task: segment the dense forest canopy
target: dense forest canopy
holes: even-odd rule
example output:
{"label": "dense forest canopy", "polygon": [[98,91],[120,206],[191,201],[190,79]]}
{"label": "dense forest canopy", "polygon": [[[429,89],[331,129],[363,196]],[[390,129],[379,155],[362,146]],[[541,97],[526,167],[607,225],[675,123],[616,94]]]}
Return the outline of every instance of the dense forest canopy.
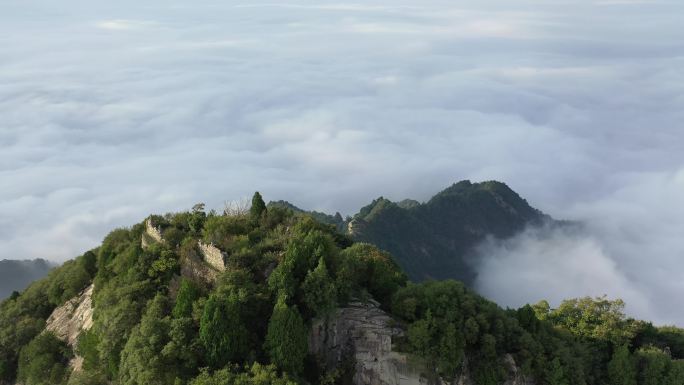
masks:
{"label": "dense forest canopy", "polygon": [[[257,192],[249,210],[220,214],[204,211],[204,205],[197,205],[191,211],[148,218],[163,237],[160,243],[145,237],[145,222],[111,232],[98,247],[69,262],[0,304],[0,382],[7,385],[17,381],[25,385],[60,384],[180,385],[257,384],[347,384],[350,374],[344,371],[328,372],[306,348],[310,324],[352,301],[376,300],[407,333],[393,341],[398,348],[425,363],[433,375],[450,381],[462,370],[466,358],[477,385],[499,385],[506,374],[502,356],[512,354],[522,371],[542,385],[672,385],[684,383],[684,330],[626,318],[621,300],[586,298],[568,300],[553,310],[546,301],[516,309],[503,309],[470,290],[463,283],[451,280],[411,283],[390,254],[368,243],[357,243],[333,226],[279,204],[266,206]],[[51,311],[89,286],[94,283],[94,327],[81,334],[74,349],[43,329]],[[198,240],[222,249],[226,269],[206,276],[187,273],[186,269],[198,260]],[[76,355],[83,358],[83,370],[72,373],[68,362]]]}

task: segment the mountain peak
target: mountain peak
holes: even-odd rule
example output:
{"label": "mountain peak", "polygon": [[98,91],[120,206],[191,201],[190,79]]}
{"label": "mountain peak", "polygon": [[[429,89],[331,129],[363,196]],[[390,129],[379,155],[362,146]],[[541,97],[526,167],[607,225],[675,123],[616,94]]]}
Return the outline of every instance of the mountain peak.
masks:
{"label": "mountain peak", "polygon": [[505,183],[494,181],[475,183],[466,180],[455,183],[438,193],[425,203],[406,199],[398,204],[381,197],[362,209],[354,218],[363,220],[363,226],[355,226],[353,237],[358,240],[375,244],[391,252],[413,280],[456,278],[470,284],[474,278],[474,271],[469,260],[472,256],[474,247],[489,235],[499,238],[508,238],[523,230],[526,226],[539,224],[551,218],[531,206]]}

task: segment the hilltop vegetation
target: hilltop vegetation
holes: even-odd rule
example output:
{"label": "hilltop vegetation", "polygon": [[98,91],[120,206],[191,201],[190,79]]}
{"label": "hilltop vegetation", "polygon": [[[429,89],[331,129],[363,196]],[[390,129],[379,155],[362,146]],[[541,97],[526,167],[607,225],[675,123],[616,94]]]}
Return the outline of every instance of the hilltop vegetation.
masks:
{"label": "hilltop vegetation", "polygon": [[471,285],[475,277],[474,248],[488,236],[503,239],[513,236],[529,225],[561,224],[528,204],[525,200],[503,183],[494,181],[476,183],[461,181],[440,192],[424,203],[409,199],[396,202],[380,197],[361,209],[354,217],[343,219],[339,213],[332,215],[314,211],[306,212],[285,201],[270,202],[272,206],[289,208],[300,213],[307,213],[320,222],[333,225],[356,241],[370,243],[390,252],[412,281],[417,282],[429,279],[455,279]]}
{"label": "hilltop vegetation", "polygon": [[[312,322],[353,301],[376,299],[406,333],[393,342],[403,351],[425,363],[430,372],[447,380],[457,377],[466,361],[478,385],[499,385],[505,375],[504,354],[511,354],[523,372],[535,378],[540,385],[684,384],[684,332],[675,328],[657,328],[646,322],[627,319],[622,312],[623,303],[602,298],[570,300],[553,310],[545,302],[515,310],[503,309],[468,289],[464,284],[453,280],[410,283],[390,254],[368,243],[357,243],[333,226],[283,206],[265,205],[257,193],[249,211],[227,215],[205,212],[202,204],[187,212],[150,217],[163,236],[163,242],[147,241],[143,248],[144,223],[111,232],[101,246],[67,263],[0,305],[0,381],[9,384],[16,380],[25,385],[49,384],[192,385],[242,384],[349,384],[349,368],[328,372],[308,350],[307,341]],[[81,334],[75,350],[43,330],[50,311],[93,283],[94,327]],[[218,246],[225,254],[226,271],[215,273],[216,279],[182,273],[198,255],[197,240]],[[72,373],[68,361],[76,355],[83,357],[83,371]],[[363,214],[367,221],[384,214],[372,208]],[[510,225],[490,229],[505,234]],[[487,205],[470,210],[497,210]],[[459,187],[445,194],[464,194]],[[492,214],[480,215],[485,224]],[[513,208],[519,214],[525,207]]]}

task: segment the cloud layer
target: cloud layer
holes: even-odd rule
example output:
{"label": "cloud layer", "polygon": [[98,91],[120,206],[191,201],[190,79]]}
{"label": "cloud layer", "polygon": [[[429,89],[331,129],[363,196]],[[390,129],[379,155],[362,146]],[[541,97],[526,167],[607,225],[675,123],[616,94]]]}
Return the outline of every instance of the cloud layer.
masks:
{"label": "cloud layer", "polygon": [[[664,322],[684,322],[672,301],[682,295],[684,240],[684,137],[680,123],[684,120],[684,47],[680,17],[684,6],[674,1],[440,1],[309,1],[265,3],[205,0],[190,3],[172,0],[100,2],[82,1],[8,0],[0,19],[0,258],[46,258],[62,261],[97,245],[110,229],[139,221],[149,213],[185,209],[202,200],[212,208],[260,189],[267,199],[287,199],[307,208],[350,213],[376,196],[425,198],[458,179],[499,179],[507,182],[536,206],[556,217],[587,221],[589,236],[557,234],[547,238],[528,233],[508,247],[509,253],[491,250],[492,274],[525,272],[515,286],[521,292],[510,298],[495,294],[510,288],[491,277],[483,277],[483,291],[509,304],[551,297],[606,293],[625,296],[638,314]],[[537,256],[547,256],[542,272],[559,270],[548,261],[574,261],[576,273],[555,286],[532,274]]]}

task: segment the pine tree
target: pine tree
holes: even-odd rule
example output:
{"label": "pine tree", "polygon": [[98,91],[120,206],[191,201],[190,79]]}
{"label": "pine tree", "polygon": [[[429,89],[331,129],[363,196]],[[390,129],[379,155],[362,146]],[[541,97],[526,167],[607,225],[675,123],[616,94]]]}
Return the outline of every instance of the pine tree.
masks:
{"label": "pine tree", "polygon": [[267,209],[262,197],[258,191],[253,194],[252,200],[252,204],[250,210],[250,216],[252,220],[256,222],[260,220],[263,214]]}
{"label": "pine tree", "polygon": [[175,318],[191,317],[192,313],[193,302],[198,298],[199,292],[195,284],[191,281],[183,277],[176,299],[176,303],[172,313]]}
{"label": "pine tree", "polygon": [[283,370],[291,374],[297,374],[301,372],[308,348],[307,343],[307,337],[308,331],[300,314],[295,308],[287,305],[285,297],[281,295],[278,300],[274,308],[268,327],[268,331],[266,336],[265,347],[273,363]]}
{"label": "pine tree", "polygon": [[332,280],[329,276],[326,264],[325,259],[321,257],[316,268],[308,273],[304,281],[302,288],[304,292],[304,302],[314,315],[320,316],[326,313],[335,307],[336,303],[336,289]]}
{"label": "pine tree", "polygon": [[200,323],[200,338],[205,348],[207,361],[214,368],[224,367],[228,362],[237,362],[245,359],[249,350],[249,333],[240,314],[240,304],[234,297],[222,298],[213,295],[207,300]]}

